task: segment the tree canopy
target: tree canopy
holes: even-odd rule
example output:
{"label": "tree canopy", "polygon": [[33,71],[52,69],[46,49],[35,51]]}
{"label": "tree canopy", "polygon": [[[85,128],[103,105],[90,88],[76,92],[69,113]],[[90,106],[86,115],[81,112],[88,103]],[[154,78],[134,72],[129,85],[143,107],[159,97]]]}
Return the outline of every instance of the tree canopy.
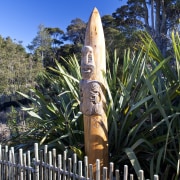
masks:
{"label": "tree canopy", "polygon": [[165,55],[167,50],[169,38],[169,34],[172,30],[177,29],[179,25],[180,11],[180,1],[178,0],[168,0],[164,1],[158,0],[128,0],[127,5],[117,8],[116,12],[111,15],[114,17],[116,23],[116,27],[127,34],[126,37],[128,37],[130,31],[130,33],[137,30],[144,30],[148,32],[152,37],[155,41],[162,53],[163,54]]}
{"label": "tree canopy", "polygon": [[[18,70],[23,69],[27,73],[30,69],[34,72],[36,68],[41,64],[41,67],[48,69],[48,67],[53,67],[56,61],[63,63],[62,57],[65,58],[69,57],[75,54],[80,61],[81,57],[81,50],[84,43],[84,39],[86,27],[86,22],[85,22],[79,18],[76,18],[71,21],[65,32],[58,27],[47,27],[44,25],[39,25],[37,34],[27,48],[29,49],[30,53],[26,53],[25,50],[20,43],[15,43],[9,37],[5,38],[0,37],[1,51],[0,58],[1,56],[1,66],[0,70],[3,75],[1,78],[1,92],[8,92],[17,90],[18,88],[13,85],[16,81],[18,87],[26,81],[27,85],[31,76],[24,76],[25,72]],[[140,40],[136,34],[141,31],[147,31],[155,41],[160,50],[164,56],[169,49],[169,34],[173,29],[179,32],[180,0],[168,0],[164,1],[156,0],[127,0],[126,4],[118,8],[110,15],[106,15],[102,16],[102,20],[105,37],[107,51],[110,57],[113,56],[115,48],[118,56],[121,60],[123,58],[124,50],[128,48],[134,48],[134,44],[138,44]],[[32,68],[22,67],[24,66],[29,66]],[[32,76],[36,75],[31,72]],[[21,80],[22,82],[17,82]]]}
{"label": "tree canopy", "polygon": [[35,86],[35,78],[37,74],[41,67],[41,65],[37,61],[33,61],[32,55],[28,55],[22,45],[13,41],[10,37],[4,38],[0,36],[0,75],[1,73],[0,80],[0,94],[15,94],[16,91],[20,90],[24,91],[26,88],[26,91],[28,87]]}

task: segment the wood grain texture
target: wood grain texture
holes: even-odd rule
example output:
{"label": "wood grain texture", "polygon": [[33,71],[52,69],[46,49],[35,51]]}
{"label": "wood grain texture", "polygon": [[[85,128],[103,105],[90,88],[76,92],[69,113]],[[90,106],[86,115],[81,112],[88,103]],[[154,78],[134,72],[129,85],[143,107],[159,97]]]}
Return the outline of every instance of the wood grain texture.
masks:
{"label": "wood grain texture", "polygon": [[[106,111],[104,106],[104,112],[100,115],[96,115],[98,114],[87,116],[88,115],[83,115],[84,125],[85,147],[85,152],[88,157],[89,164],[93,164],[94,174],[95,177],[95,169],[96,159],[100,159],[101,173],[102,171],[102,167],[108,167],[108,134],[107,119],[105,111]],[[105,87],[104,75],[106,72],[106,61],[105,42],[103,29],[101,20],[100,15],[97,9],[98,8],[94,8],[90,17],[88,23],[85,36],[85,42],[84,46],[88,46],[92,47],[93,51],[95,66],[95,72],[92,77],[91,80],[97,81],[101,83],[103,87],[102,90],[104,94],[106,85]],[[106,103],[104,98],[104,103]]]}
{"label": "wood grain texture", "polygon": [[90,17],[88,23],[85,36],[85,46],[91,46],[93,49],[94,56],[96,69],[94,79],[98,81],[99,81],[105,85],[103,73],[104,75],[106,72],[106,59],[105,42],[104,33],[103,29],[100,15],[97,9],[98,8],[94,8],[93,12],[92,12]]}

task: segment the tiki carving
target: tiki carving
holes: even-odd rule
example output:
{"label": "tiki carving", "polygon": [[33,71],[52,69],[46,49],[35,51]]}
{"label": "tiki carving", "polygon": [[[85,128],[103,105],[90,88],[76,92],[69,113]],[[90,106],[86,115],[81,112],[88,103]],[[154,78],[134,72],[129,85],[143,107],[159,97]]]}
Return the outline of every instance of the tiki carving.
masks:
{"label": "tiki carving", "polygon": [[95,115],[102,115],[104,110],[103,108],[105,100],[104,94],[102,88],[103,90],[103,87],[101,83],[93,79],[95,71],[95,64],[93,55],[93,51],[92,47],[88,46],[84,46],[82,49],[81,69],[82,78],[83,78],[80,82],[80,109],[83,114],[88,116]]}

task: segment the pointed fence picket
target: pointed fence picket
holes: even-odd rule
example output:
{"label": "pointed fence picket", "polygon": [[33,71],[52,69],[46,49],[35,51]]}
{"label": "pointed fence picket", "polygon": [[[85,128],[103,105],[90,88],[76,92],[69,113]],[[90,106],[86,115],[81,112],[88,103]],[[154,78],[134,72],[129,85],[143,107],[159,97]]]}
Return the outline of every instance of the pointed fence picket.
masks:
{"label": "pointed fence picket", "polygon": [[[109,165],[109,170],[107,167],[103,167],[103,172],[100,172],[100,162],[97,158],[96,163],[96,177],[93,177],[93,168],[92,164],[88,164],[88,157],[84,156],[84,161],[77,161],[77,155],[74,153],[72,158],[67,158],[67,153],[65,150],[63,156],[60,154],[56,155],[56,149],[51,149],[53,150],[48,151],[48,147],[49,146],[45,145],[43,150],[38,150],[38,145],[36,142],[34,145],[34,156],[32,159],[30,149],[24,154],[23,149],[19,149],[19,152],[17,153],[14,152],[14,148],[12,147],[9,148],[8,146],[2,147],[0,144],[0,179],[3,180],[84,180],[86,179],[91,180],[95,179],[96,180],[120,180],[120,174],[118,169],[114,171],[114,164],[111,162]],[[135,176],[132,174],[128,174],[128,166],[124,164],[123,180],[135,180]],[[138,180],[144,180],[144,174],[143,170],[140,170]],[[158,180],[159,179],[158,175],[154,175],[154,180]]]}

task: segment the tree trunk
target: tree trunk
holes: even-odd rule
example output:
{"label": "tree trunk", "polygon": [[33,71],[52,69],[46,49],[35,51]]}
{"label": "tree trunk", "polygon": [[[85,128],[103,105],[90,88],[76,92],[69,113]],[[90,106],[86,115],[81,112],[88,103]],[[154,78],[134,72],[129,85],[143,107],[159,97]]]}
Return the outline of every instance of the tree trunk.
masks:
{"label": "tree trunk", "polygon": [[151,24],[152,28],[152,37],[154,37],[154,31],[155,33],[154,24],[154,0],[151,0],[151,22],[152,26]]}
{"label": "tree trunk", "polygon": [[156,0],[156,13],[155,11],[156,15],[155,32],[155,39],[156,43],[158,46],[159,47],[160,47],[160,43],[161,45],[160,40],[161,40],[160,37],[160,1],[158,0]]}
{"label": "tree trunk", "polygon": [[145,0],[143,0],[143,4],[145,15],[144,19],[145,23],[145,27],[147,31],[147,32],[151,33],[149,24],[149,20],[148,16],[149,18],[148,14],[148,10]]}
{"label": "tree trunk", "polygon": [[166,25],[167,17],[165,8],[164,4],[164,0],[161,1],[159,0],[154,1],[156,2],[156,21],[155,34],[154,39],[163,56],[165,57],[166,56],[167,44],[167,29]]}
{"label": "tree trunk", "polygon": [[162,19],[160,28],[161,42],[161,46],[160,48],[162,53],[164,57],[166,56],[167,44],[167,36],[166,38],[167,34],[167,25],[166,27],[167,16],[165,8],[164,0],[161,1],[162,13]]}

